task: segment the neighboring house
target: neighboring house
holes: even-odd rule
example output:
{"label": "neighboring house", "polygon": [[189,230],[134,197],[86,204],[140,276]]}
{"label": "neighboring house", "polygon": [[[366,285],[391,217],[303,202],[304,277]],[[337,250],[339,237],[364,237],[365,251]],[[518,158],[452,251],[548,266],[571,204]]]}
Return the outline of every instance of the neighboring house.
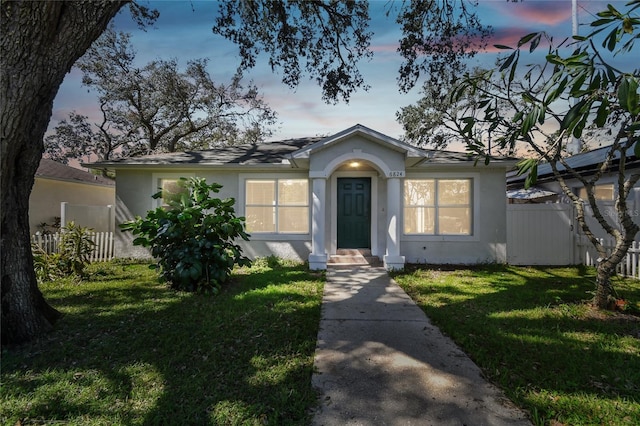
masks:
{"label": "neighboring house", "polygon": [[[548,162],[538,165],[536,188],[524,189],[524,185],[527,174],[519,175],[514,171],[507,172],[507,194],[510,203],[534,202],[551,202],[570,203],[569,199],[564,195],[560,186],[556,180]],[[604,216],[615,219],[614,202],[618,184],[619,155],[616,155],[610,167],[597,182],[595,188],[595,195]],[[572,156],[566,159],[568,165],[587,178],[591,177],[605,160],[610,147],[607,146]],[[586,200],[586,194],[581,182],[571,176],[564,166],[558,163],[558,169],[573,192]],[[640,218],[640,184],[636,184],[628,199],[628,207],[635,218]],[[627,150],[627,158],[625,167],[627,175],[640,172],[640,160],[634,154],[633,147]],[[605,236],[604,230],[597,225],[595,219],[588,217],[589,226],[595,225],[594,229],[597,235],[601,237]],[[587,206],[586,210],[588,214],[591,210]]]}
{"label": "neighboring house", "polygon": [[[115,169],[117,197],[116,220],[119,224],[162,204],[150,196],[161,188],[169,190],[179,177],[197,176],[223,185],[219,198],[234,197],[237,215],[246,217],[247,231],[251,234],[250,242],[241,242],[245,254],[252,258],[272,255],[309,261],[310,269],[325,269],[329,258],[341,249],[365,249],[382,259],[387,269],[401,269],[406,262],[422,263],[468,264],[506,261],[506,221],[505,172],[515,164],[511,159],[495,159],[488,165],[478,163],[464,153],[422,150],[360,125],[356,125],[332,136],[296,139],[255,145],[227,146],[211,150],[160,154],[95,163],[88,167]],[[132,247],[132,234],[116,232],[116,256],[125,257],[149,255],[138,247]]]}
{"label": "neighboring house", "polygon": [[100,206],[115,205],[115,184],[113,180],[92,174],[85,171],[56,162],[52,160],[43,158],[40,163],[35,176],[35,182],[30,196],[29,213],[29,222],[31,234],[41,231],[41,224],[52,225],[60,220],[61,214],[61,203],[66,202],[71,205],[94,206]]}

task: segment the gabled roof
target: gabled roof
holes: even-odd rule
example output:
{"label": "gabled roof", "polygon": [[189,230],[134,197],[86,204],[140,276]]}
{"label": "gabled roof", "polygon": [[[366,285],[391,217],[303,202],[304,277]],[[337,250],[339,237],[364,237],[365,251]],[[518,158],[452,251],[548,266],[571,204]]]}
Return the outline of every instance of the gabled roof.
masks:
{"label": "gabled roof", "polygon": [[[583,153],[577,154],[566,159],[567,164],[572,168],[584,175],[588,175],[595,172],[605,160],[611,146],[605,146]],[[543,163],[538,165],[537,180],[540,183],[554,179],[552,168],[549,163]],[[507,183],[509,187],[514,187],[523,185],[528,173],[518,176],[517,171],[512,171],[507,174]],[[633,147],[629,147],[626,152],[627,159],[626,166],[628,169],[640,167],[640,159],[636,158]],[[619,153],[616,152],[609,170],[613,172],[618,170],[619,158]],[[563,164],[557,163],[557,168],[562,175],[568,173]]]}
{"label": "gabled roof", "polygon": [[81,170],[77,168],[71,167],[46,158],[42,158],[37,169],[35,176],[37,178],[58,180],[72,182],[106,186],[115,186],[115,181],[110,179]]}
{"label": "gabled roof", "polygon": [[[271,167],[297,167],[296,159],[303,160],[308,159],[310,154],[324,149],[332,145],[355,135],[361,136],[374,143],[380,144],[405,154],[407,158],[416,158],[415,165],[427,161],[431,164],[441,164],[446,165],[474,163],[476,159],[468,154],[459,152],[436,150],[426,150],[418,148],[358,124],[329,137],[309,137],[257,144],[233,145],[229,146],[225,145],[206,150],[169,153],[161,153],[86,164],[89,168],[108,168],[112,169],[127,168],[156,168],[170,166],[185,168],[208,166],[236,168],[240,166]],[[507,158],[495,158],[491,161],[503,167],[505,161],[511,163],[515,159]]]}
{"label": "gabled roof", "polygon": [[292,154],[293,159],[302,158],[308,158],[311,153],[322,150],[343,140],[353,136],[358,135],[376,143],[381,144],[399,152],[403,152],[409,157],[416,157],[421,158],[428,157],[428,153],[411,145],[402,142],[360,124],[355,125],[336,134],[325,138],[306,146]]}

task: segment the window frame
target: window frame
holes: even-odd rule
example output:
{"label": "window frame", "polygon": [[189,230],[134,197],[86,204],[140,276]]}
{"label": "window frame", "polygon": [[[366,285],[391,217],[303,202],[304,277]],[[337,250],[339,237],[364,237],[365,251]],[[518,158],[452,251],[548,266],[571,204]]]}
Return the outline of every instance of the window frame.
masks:
{"label": "window frame", "polygon": [[[402,240],[407,241],[479,241],[479,234],[477,228],[479,221],[479,198],[475,195],[480,193],[479,190],[480,174],[476,173],[430,173],[428,174],[408,173],[402,183],[401,208],[402,221],[401,226]],[[405,185],[407,180],[432,180],[436,181],[445,180],[470,180],[470,198],[468,206],[471,209],[470,216],[470,234],[408,233],[405,232],[405,201]],[[437,230],[438,222],[438,211],[439,207],[436,193],[433,207],[436,213],[435,226]],[[446,205],[443,207],[451,207],[451,205]],[[466,204],[459,206],[467,206]]]}
{"label": "window frame", "polygon": [[177,181],[181,178],[188,178],[195,177],[195,173],[176,173],[173,172],[169,173],[152,173],[152,185],[150,197],[152,201],[152,209],[164,206],[162,197],[156,199],[152,199],[151,196],[157,192],[162,189],[161,182],[163,180],[173,180]]}
{"label": "window frame", "polygon": [[[312,189],[311,180],[307,174],[280,174],[270,173],[248,174],[239,174],[239,179],[238,214],[246,218],[247,208],[247,181],[267,181],[274,182],[275,186],[274,199],[274,203],[276,218],[276,230],[267,232],[247,231],[251,236],[251,240],[307,240],[311,237],[312,193]],[[307,232],[278,232],[278,209],[280,206],[278,203],[279,180],[304,180],[307,184],[307,205],[284,205],[284,207],[307,207]]]}

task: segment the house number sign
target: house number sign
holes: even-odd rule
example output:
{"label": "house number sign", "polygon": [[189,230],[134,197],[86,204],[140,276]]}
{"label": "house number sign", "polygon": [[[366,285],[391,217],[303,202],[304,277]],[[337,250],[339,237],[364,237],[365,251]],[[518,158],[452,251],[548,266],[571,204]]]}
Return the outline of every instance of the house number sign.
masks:
{"label": "house number sign", "polygon": [[405,177],[405,171],[389,171],[387,177],[392,178]]}

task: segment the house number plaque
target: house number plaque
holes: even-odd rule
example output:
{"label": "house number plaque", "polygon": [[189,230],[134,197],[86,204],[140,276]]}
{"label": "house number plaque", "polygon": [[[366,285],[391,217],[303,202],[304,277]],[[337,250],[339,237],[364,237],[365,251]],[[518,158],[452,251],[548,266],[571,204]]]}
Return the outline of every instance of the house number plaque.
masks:
{"label": "house number plaque", "polygon": [[386,177],[393,178],[405,177],[405,171],[389,171],[388,176]]}

